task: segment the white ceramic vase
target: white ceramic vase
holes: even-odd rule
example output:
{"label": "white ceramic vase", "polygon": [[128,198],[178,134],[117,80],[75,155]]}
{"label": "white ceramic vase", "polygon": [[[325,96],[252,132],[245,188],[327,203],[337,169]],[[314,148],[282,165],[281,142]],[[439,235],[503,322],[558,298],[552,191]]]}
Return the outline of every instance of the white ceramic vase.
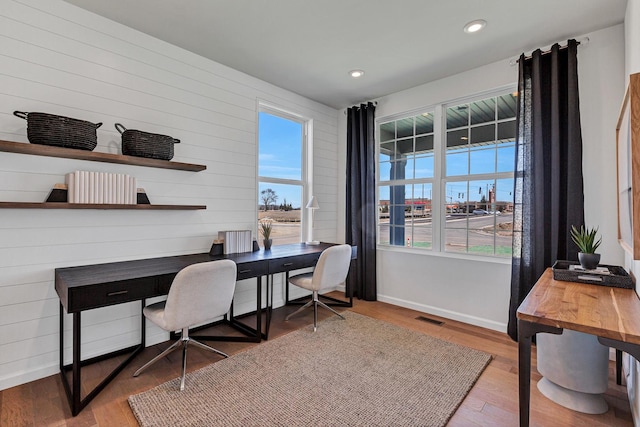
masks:
{"label": "white ceramic vase", "polygon": [[602,395],[608,389],[608,372],[609,348],[600,344],[595,336],[565,329],[562,335],[558,335],[543,333],[537,335],[537,367],[539,372],[543,377],[538,383],[538,389],[549,399],[565,407],[581,412],[591,414],[599,414],[607,412],[608,407]]}

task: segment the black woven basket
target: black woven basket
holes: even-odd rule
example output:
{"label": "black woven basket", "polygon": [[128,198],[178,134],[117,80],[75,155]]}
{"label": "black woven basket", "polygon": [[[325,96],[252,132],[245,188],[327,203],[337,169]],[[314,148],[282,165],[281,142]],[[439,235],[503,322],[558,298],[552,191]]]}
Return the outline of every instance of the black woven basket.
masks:
{"label": "black woven basket", "polygon": [[97,138],[96,129],[100,127],[102,123],[93,123],[86,121],[67,117],[44,113],[36,112],[28,112],[14,111],[14,115],[27,121],[27,136],[30,143],[35,144],[46,145],[85,150],[91,151],[97,146]]}
{"label": "black woven basket", "polygon": [[171,160],[174,155],[174,144],[180,142],[180,140],[164,135],[145,132],[137,130],[126,129],[122,124],[116,122],[115,126],[122,136],[122,154],[127,155],[164,160]]}

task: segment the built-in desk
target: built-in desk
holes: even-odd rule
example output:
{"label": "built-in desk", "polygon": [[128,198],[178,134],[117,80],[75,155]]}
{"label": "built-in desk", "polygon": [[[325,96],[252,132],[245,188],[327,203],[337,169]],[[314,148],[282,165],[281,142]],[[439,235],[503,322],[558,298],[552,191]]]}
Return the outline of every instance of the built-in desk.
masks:
{"label": "built-in desk", "polygon": [[640,361],[640,300],[634,290],[555,280],[553,278],[553,272],[550,267],[543,274],[517,310],[518,327],[519,395],[520,427],[529,427],[530,396],[531,344],[533,336],[537,333],[561,334],[565,328],[597,336],[600,344],[627,352]]}
{"label": "built-in desk", "polygon": [[[141,301],[141,311],[145,304],[145,299],[167,294],[173,279],[178,271],[191,264],[221,259],[231,259],[237,263],[237,280],[257,278],[256,307],[256,328],[248,327],[233,315],[233,306],[223,321],[243,332],[246,336],[198,336],[199,339],[258,342],[263,338],[268,338],[268,330],[271,314],[272,289],[267,285],[266,319],[263,331],[262,318],[262,277],[314,266],[323,250],[334,244],[322,243],[318,245],[306,245],[302,243],[272,247],[270,251],[261,250],[256,252],[215,256],[205,253],[98,264],[55,269],[55,288],[60,300],[60,371],[73,416],[77,415],[135,356],[145,348],[145,318],[141,313],[141,339],[140,344],[87,360],[81,360],[81,313],[87,310],[134,301]],[[81,367],[115,355],[132,353],[94,389],[81,398]],[[64,312],[72,314],[73,328],[72,365],[64,365]],[[66,373],[72,371],[71,386]]]}

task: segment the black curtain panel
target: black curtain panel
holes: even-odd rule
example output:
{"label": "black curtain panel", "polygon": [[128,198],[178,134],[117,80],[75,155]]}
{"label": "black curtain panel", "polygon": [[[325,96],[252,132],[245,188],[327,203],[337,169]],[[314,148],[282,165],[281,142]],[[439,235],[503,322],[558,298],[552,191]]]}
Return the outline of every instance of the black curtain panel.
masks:
{"label": "black curtain panel", "polygon": [[567,46],[562,48],[556,43],[548,53],[537,50],[529,57],[521,56],[519,62],[516,157],[513,238],[513,253],[508,332],[512,339],[517,340],[517,327],[516,310],[547,267],[551,267],[556,260],[577,260],[577,248],[570,238],[571,225],[579,226],[584,224],[583,178],[582,171],[582,147],[578,87],[577,60],[577,41],[569,40]]}
{"label": "black curtain panel", "polygon": [[346,205],[346,242],[358,248],[358,258],[353,262],[346,284],[347,296],[372,301],[377,300],[376,269],[376,237],[375,158],[375,142],[374,137],[375,115],[375,107],[371,102],[350,108],[347,112],[347,138]]}

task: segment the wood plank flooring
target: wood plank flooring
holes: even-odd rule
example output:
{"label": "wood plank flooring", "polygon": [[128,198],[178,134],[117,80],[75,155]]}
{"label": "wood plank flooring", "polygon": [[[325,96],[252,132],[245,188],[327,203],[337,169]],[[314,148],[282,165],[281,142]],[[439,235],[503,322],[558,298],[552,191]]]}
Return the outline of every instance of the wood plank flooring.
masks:
{"label": "wood plank flooring", "polygon": [[[503,426],[518,426],[517,345],[505,334],[383,303],[354,300],[352,311],[431,335],[438,338],[487,352],[493,355],[493,359],[449,422],[450,427]],[[131,375],[136,369],[164,349],[167,342],[146,349],[76,417],[72,417],[59,374],[9,389],[0,392],[0,427],[23,426],[138,426],[127,402],[128,396],[151,388],[180,375],[180,352],[175,352],[153,366],[135,379]],[[532,363],[531,425],[540,427],[579,426],[633,426],[625,387],[616,385],[613,363],[610,364],[610,385],[605,397],[610,409],[603,415],[586,415],[569,410],[550,401],[538,392],[536,384],[540,377],[535,368],[535,348]],[[275,310],[270,332],[270,340],[312,323],[312,309],[285,322],[284,317],[298,307],[290,306]],[[83,369],[83,382],[86,387],[93,387],[118,361],[117,357]],[[189,347],[187,371],[192,371],[220,360],[216,355]],[[230,354],[235,354],[259,344],[212,342],[212,346]],[[420,316],[442,321],[441,325],[416,319]],[[327,310],[320,310],[319,319],[329,317]]]}

